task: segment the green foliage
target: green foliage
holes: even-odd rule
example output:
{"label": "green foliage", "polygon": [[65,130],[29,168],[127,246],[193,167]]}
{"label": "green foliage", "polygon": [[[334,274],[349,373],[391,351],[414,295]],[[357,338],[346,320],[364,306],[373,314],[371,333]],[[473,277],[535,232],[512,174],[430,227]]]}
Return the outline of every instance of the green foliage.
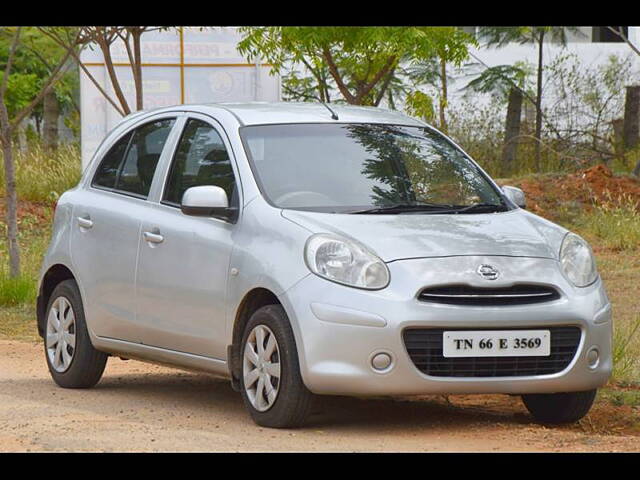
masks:
{"label": "green foliage", "polygon": [[64,125],[71,130],[74,138],[80,138],[80,131],[81,127],[80,118],[80,114],[78,110],[72,109],[64,118]]}
{"label": "green foliage", "polygon": [[490,93],[495,94],[503,99],[507,97],[510,90],[515,87],[524,88],[526,80],[530,72],[522,65],[499,65],[485,69],[480,75],[468,83],[464,88],[480,93]]}
{"label": "green foliage", "polygon": [[[320,84],[313,76],[301,76],[299,72],[293,71],[281,77],[282,95],[284,101],[330,101],[329,89],[324,85]],[[325,97],[321,98],[319,95],[321,91],[325,91]]]}
{"label": "green foliage", "polygon": [[33,278],[25,276],[15,277],[15,278],[0,276],[0,306],[13,306],[33,302],[36,296],[36,283]]}
{"label": "green foliage", "polygon": [[324,49],[332,50],[335,55],[340,48],[339,61],[342,68],[350,67],[350,74],[355,77],[365,77],[371,73],[366,71],[368,67],[381,67],[387,60],[388,56],[393,55],[399,57],[406,56],[417,59],[425,59],[433,56],[434,40],[433,32],[441,27],[242,27],[243,40],[237,45],[240,53],[251,58],[259,55],[274,66],[276,72],[288,61],[300,62],[307,57],[322,58]]}
{"label": "green foliage", "polygon": [[[48,78],[52,70],[65,56],[65,50],[35,27],[22,27],[20,38],[20,43],[15,53],[6,96],[7,107],[11,116],[30,103],[39,92],[42,87],[42,83]],[[54,91],[63,111],[69,111],[73,106],[73,97],[79,86],[79,74],[77,69],[71,69],[62,76],[54,86]],[[15,31],[15,27],[1,27],[0,32],[0,79],[8,59],[8,55]],[[50,27],[58,31],[65,31],[69,36],[75,31],[75,27]],[[41,116],[42,106],[38,105],[33,112],[36,117]]]}
{"label": "green foliage", "polygon": [[[8,113],[10,117],[14,115],[23,108],[27,106],[39,91],[39,86],[40,80],[36,74],[22,73],[13,73],[9,75],[5,97],[5,102],[7,107]],[[4,72],[0,70],[0,83],[4,76]]]}
{"label": "green foliage", "polygon": [[435,111],[432,98],[427,94],[419,90],[415,90],[407,95],[405,102],[405,109],[408,115],[419,118],[428,123],[432,123],[434,121]]}
{"label": "green foliage", "polygon": [[237,45],[240,53],[250,59],[258,57],[272,65],[272,73],[281,73],[289,64],[302,65],[315,81],[300,81],[299,75],[292,77],[286,87],[301,87],[302,94],[293,95],[300,97],[309,97],[308,92],[314,84],[319,93],[317,97],[326,101],[328,90],[337,89],[345,101],[352,104],[377,105],[389,87],[400,62],[413,63],[425,62],[434,57],[441,57],[454,64],[459,64],[467,58],[469,45],[475,42],[474,38],[455,27],[242,27],[243,40]]}
{"label": "green foliage", "polygon": [[[468,49],[470,45],[477,45],[475,38],[457,27],[430,27],[428,31],[432,46],[433,51],[438,59],[452,65],[459,66],[467,59],[469,54]],[[425,57],[414,59],[419,61],[425,59]]]}

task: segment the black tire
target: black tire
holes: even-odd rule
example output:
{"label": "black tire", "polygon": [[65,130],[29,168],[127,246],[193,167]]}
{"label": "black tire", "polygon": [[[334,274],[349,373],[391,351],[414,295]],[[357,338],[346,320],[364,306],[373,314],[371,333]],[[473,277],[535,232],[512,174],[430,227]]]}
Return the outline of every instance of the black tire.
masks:
{"label": "black tire", "polygon": [[533,417],[539,422],[549,424],[557,424],[572,423],[577,421],[584,417],[589,411],[596,397],[597,389],[588,391],[546,394],[532,394],[522,395],[522,399],[524,404]]}
{"label": "black tire", "polygon": [[314,395],[305,386],[301,377],[295,339],[287,316],[283,308],[279,305],[267,305],[257,310],[250,318],[245,328],[240,347],[240,357],[242,362],[247,340],[253,329],[259,325],[266,325],[273,333],[277,341],[279,351],[280,375],[277,397],[269,409],[265,411],[259,411],[252,405],[245,387],[244,374],[240,375],[241,392],[245,405],[254,421],[260,426],[275,428],[293,428],[302,426],[310,411]]}
{"label": "black tire", "polygon": [[44,353],[49,370],[54,381],[63,388],[89,388],[98,383],[104,371],[108,355],[95,349],[92,344],[87,330],[83,306],[79,290],[75,280],[70,279],[64,281],[57,285],[51,295],[46,311],[45,322],[46,322],[53,304],[58,297],[63,297],[71,304],[75,318],[75,346],[70,364],[65,371],[59,372],[52,366],[47,350],[46,338],[47,332],[47,327],[45,323]]}

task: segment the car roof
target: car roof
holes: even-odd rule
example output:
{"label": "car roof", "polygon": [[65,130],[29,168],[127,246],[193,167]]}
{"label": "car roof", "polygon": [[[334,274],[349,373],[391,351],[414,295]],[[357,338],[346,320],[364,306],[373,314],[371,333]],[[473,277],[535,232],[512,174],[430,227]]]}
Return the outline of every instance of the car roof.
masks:
{"label": "car roof", "polygon": [[[297,102],[247,102],[243,103],[219,103],[179,105],[132,113],[123,119],[122,123],[144,116],[178,109],[204,113],[225,110],[232,114],[242,126],[251,125],[294,123],[373,123],[396,124],[415,126],[425,126],[425,123],[396,111],[373,107],[329,104],[330,111],[323,103]],[[338,120],[333,119],[331,110],[337,114]]]}
{"label": "car roof", "polygon": [[338,122],[356,122],[387,123],[422,126],[423,123],[398,112],[375,107],[353,106],[304,102],[249,102],[247,103],[223,103],[214,105],[232,112],[244,125],[274,124],[283,123],[304,123],[313,122],[332,123],[337,121],[332,118],[332,110],[338,117]]}

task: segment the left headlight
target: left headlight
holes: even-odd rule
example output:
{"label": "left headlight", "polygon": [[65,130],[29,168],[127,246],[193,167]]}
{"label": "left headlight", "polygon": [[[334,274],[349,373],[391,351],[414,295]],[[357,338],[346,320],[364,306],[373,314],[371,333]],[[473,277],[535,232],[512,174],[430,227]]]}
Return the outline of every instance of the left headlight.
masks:
{"label": "left headlight", "polygon": [[595,281],[598,275],[594,257],[591,249],[588,243],[579,236],[569,232],[564,239],[560,251],[560,261],[564,272],[573,284],[579,287],[584,287],[590,285]]}
{"label": "left headlight", "polygon": [[305,260],[307,265],[312,272],[331,281],[358,288],[375,290],[384,288],[388,285],[390,277],[388,269],[385,263],[361,244],[346,238],[328,234],[315,234],[308,239],[305,248]]}

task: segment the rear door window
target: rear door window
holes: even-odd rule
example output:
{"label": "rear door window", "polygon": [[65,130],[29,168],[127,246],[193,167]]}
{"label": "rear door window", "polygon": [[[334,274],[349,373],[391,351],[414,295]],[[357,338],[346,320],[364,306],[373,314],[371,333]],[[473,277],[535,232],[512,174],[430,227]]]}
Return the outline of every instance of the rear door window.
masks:
{"label": "rear door window", "polygon": [[175,122],[174,118],[159,120],[142,125],[119,140],[105,156],[98,169],[92,185],[106,188],[141,198],[147,199],[157,164],[169,134]]}
{"label": "rear door window", "polygon": [[114,189],[116,184],[119,169],[133,133],[134,132],[129,132],[115,143],[104,157],[97,170],[92,183],[93,186],[102,187],[110,189]]}

